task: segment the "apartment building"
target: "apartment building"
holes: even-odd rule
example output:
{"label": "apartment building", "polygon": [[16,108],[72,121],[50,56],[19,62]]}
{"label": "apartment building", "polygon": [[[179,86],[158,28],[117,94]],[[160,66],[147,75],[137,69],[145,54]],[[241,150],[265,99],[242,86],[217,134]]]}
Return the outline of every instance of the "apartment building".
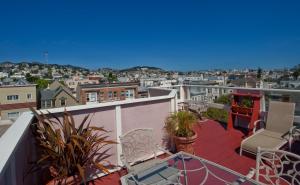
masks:
{"label": "apartment building", "polygon": [[120,83],[98,84],[82,84],[77,86],[77,98],[81,104],[97,103],[104,102],[115,101],[129,99],[134,99],[138,97],[138,89],[139,83],[137,82],[128,82],[124,83]]}
{"label": "apartment building", "polygon": [[41,109],[50,108],[64,107],[78,105],[78,102],[76,98],[72,95],[72,91],[70,89],[59,82],[55,80],[54,82],[50,84],[48,88],[41,91]]}
{"label": "apartment building", "polygon": [[20,79],[16,82],[11,81],[6,83],[5,83],[0,86],[0,112],[1,120],[15,120],[24,112],[28,111],[30,107],[36,108],[36,86],[35,84],[31,84],[25,80],[24,79]]}
{"label": "apartment building", "polygon": [[100,77],[97,78],[96,76],[92,76],[87,78],[85,77],[77,76],[73,76],[73,77],[64,81],[64,82],[72,92],[75,97],[76,95],[76,90],[78,85],[85,84],[99,84],[99,81]]}

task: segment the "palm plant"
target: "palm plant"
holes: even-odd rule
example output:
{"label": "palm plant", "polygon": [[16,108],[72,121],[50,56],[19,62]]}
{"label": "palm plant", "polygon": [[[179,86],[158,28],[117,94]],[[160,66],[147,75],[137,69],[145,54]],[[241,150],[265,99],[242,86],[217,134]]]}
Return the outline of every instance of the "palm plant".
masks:
{"label": "palm plant", "polygon": [[194,135],[193,126],[196,121],[196,117],[191,112],[185,111],[178,111],[180,112],[176,112],[167,117],[166,121],[165,122],[165,128],[170,135],[180,137],[190,137]]}
{"label": "palm plant", "polygon": [[63,182],[65,178],[73,176],[80,177],[86,184],[86,169],[98,169],[105,173],[109,173],[107,166],[104,164],[109,156],[107,145],[116,144],[116,142],[108,139],[107,135],[108,131],[101,127],[90,126],[91,119],[89,119],[90,115],[86,115],[78,127],[75,126],[75,122],[73,116],[65,110],[63,113],[63,117],[62,121],[54,114],[48,113],[47,115],[32,109],[31,109],[38,121],[33,127],[34,134],[38,145],[39,145],[41,154],[38,161],[35,163],[36,168],[43,169],[49,169],[52,177],[57,181],[59,181],[59,184]]}

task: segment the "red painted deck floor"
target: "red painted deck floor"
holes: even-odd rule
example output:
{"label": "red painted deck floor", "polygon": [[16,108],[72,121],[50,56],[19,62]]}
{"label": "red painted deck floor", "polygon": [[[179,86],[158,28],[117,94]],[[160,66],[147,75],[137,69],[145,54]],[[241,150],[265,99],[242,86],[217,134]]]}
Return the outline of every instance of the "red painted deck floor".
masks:
{"label": "red painted deck floor", "polygon": [[[242,132],[233,129],[228,131],[222,127],[222,125],[215,121],[209,120],[200,124],[195,128],[198,135],[197,140],[194,146],[195,150],[195,155],[199,156],[203,158],[219,164],[233,170],[245,175],[249,172],[249,170],[255,166],[255,161],[254,157],[242,156],[239,155],[239,147],[243,136],[244,136]],[[119,171],[93,181],[89,184],[102,185],[114,185],[120,184],[120,177],[126,174],[125,170]]]}

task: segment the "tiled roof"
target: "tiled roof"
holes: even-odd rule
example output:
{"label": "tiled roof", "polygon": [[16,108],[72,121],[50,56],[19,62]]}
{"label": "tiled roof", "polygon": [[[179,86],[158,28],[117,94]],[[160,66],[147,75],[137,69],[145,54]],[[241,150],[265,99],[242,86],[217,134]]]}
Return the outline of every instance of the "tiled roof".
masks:
{"label": "tiled roof", "polygon": [[46,90],[42,90],[41,93],[41,98],[42,102],[44,100],[52,100],[53,98],[54,93],[55,95],[55,90],[45,89]]}

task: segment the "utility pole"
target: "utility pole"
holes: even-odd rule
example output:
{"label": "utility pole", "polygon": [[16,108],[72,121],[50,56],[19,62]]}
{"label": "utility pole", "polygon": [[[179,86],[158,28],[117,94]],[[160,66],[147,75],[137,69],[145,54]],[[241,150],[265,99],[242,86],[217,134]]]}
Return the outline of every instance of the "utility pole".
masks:
{"label": "utility pole", "polygon": [[48,65],[48,51],[45,51],[44,54],[45,64]]}

